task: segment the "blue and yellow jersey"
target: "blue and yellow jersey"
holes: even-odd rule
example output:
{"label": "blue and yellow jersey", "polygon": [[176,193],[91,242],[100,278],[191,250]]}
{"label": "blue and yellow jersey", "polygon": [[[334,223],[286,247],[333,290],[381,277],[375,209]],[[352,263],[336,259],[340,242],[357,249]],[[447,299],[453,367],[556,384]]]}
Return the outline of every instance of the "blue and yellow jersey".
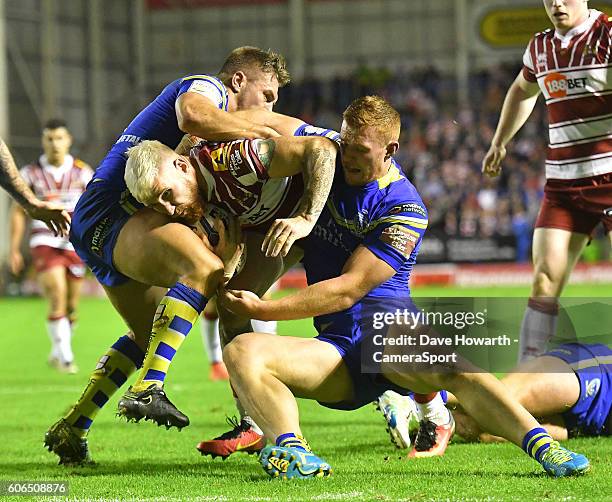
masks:
{"label": "blue and yellow jersey", "polygon": [[[410,293],[409,280],[428,222],[428,212],[416,189],[403,173],[401,168],[393,159],[387,175],[364,186],[350,186],[345,181],[340,156],[337,162],[333,185],[326,206],[312,232],[302,243],[305,253],[303,261],[309,285],[310,284],[340,276],[347,261],[358,246],[363,245],[379,258],[391,266],[397,272],[394,276],[368,293],[364,299],[391,298],[408,298]],[[295,135],[319,135],[338,141],[340,135],[335,131],[303,125],[296,131]],[[361,310],[361,301],[340,315],[355,314]]]}
{"label": "blue and yellow jersey", "polygon": [[228,93],[223,83],[216,77],[205,75],[190,75],[174,81],[166,86],[160,94],[130,122],[101,163],[94,175],[94,180],[102,180],[115,189],[122,191],[126,189],[124,178],[125,164],[126,160],[125,153],[128,149],[143,140],[157,140],[174,149],[179,143],[185,133],[179,129],[175,109],[175,103],[179,96],[186,92],[195,92],[208,98],[220,109],[227,111],[228,101]]}
{"label": "blue and yellow jersey", "polygon": [[405,297],[409,295],[409,280],[427,225],[427,211],[415,187],[409,182],[396,162],[392,161],[389,171],[385,176],[364,186],[351,186],[345,183],[342,167],[338,161],[334,182],[326,206],[305,245],[304,263],[309,284],[340,276],[345,263],[358,246],[363,245],[379,258],[396,270],[396,274],[386,282],[371,291],[367,297]]}

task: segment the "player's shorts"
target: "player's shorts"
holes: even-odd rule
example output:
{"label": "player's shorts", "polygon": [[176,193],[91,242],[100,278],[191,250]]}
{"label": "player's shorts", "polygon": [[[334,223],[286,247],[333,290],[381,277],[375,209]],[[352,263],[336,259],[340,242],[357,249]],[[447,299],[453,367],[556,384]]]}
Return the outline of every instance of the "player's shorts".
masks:
{"label": "player's shorts", "polygon": [[72,279],[83,279],[86,269],[84,264],[74,251],[43,245],[32,247],[31,252],[33,260],[33,264],[37,273],[43,272],[57,266],[65,268],[68,273],[68,277]]}
{"label": "player's shorts", "polygon": [[544,196],[535,225],[536,228],[555,228],[588,235],[592,234],[598,223],[602,222],[607,232],[612,232],[612,172],[601,175],[573,180],[548,179],[545,185]]}
{"label": "player's shorts", "polygon": [[[399,386],[389,381],[379,372],[372,371],[372,367],[365,371],[362,363],[362,350],[367,350],[369,331],[363,328],[368,320],[361,322],[355,322],[355,315],[345,312],[315,318],[315,326],[319,334],[316,339],[333,345],[339,353],[348,370],[351,380],[354,394],[351,400],[329,403],[319,402],[324,406],[335,409],[346,410],[352,410],[357,409],[373,401],[388,389],[403,395],[411,395],[410,391]],[[387,299],[374,303],[384,310],[392,310],[395,303],[394,299]],[[364,311],[376,307],[370,306],[363,308]],[[405,305],[400,300],[399,305]]]}
{"label": "player's shorts", "polygon": [[545,354],[562,360],[570,366],[578,378],[580,385],[580,397],[574,406],[562,415],[570,437],[581,435],[593,436],[604,435],[611,435],[612,426],[611,422],[612,398],[612,349],[602,344],[585,344],[572,343],[561,345]]}
{"label": "player's shorts", "polygon": [[116,286],[127,282],[129,278],[117,271],[113,263],[113,251],[119,234],[123,226],[132,214],[139,208],[144,207],[126,192],[122,192],[109,187],[104,181],[97,181],[89,184],[86,190],[79,200],[73,213],[70,234],[70,240],[79,256],[91,270],[101,284],[107,286]]}

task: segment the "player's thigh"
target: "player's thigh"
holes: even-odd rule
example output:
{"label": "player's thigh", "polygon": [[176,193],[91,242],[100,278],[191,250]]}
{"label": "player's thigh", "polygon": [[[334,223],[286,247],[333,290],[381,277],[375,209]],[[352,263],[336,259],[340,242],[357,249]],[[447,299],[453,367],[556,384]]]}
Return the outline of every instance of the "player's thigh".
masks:
{"label": "player's thigh", "polygon": [[[264,236],[254,232],[245,232],[243,236],[246,253],[246,260],[243,269],[231,279],[226,286],[227,289],[247,290],[252,291],[260,296],[264,295],[276,280],[283,270],[283,257],[268,258],[260,251]],[[234,314],[219,306],[218,310],[223,344],[229,343],[231,339],[240,334],[251,331],[250,319]]]}
{"label": "player's thigh", "polygon": [[61,308],[65,309],[66,305],[67,283],[65,268],[61,265],[54,265],[42,271],[38,274],[38,281],[43,291],[45,298],[58,308]]}
{"label": "player's thigh", "polygon": [[569,276],[588,240],[588,235],[555,228],[536,228],[534,232],[533,243],[534,280],[532,291],[532,296],[559,296]]}
{"label": "player's thigh", "polygon": [[329,343],[310,338],[291,337],[257,333],[248,333],[236,337],[224,350],[224,358],[231,374],[235,371],[252,371],[242,365],[248,365],[275,377],[289,387],[295,396],[330,403],[352,399],[353,395],[352,383],[348,369],[337,350]]}
{"label": "player's thigh", "polygon": [[121,316],[131,331],[133,332],[136,343],[142,348],[146,348],[149,339],[156,310],[159,303],[168,290],[166,288],[151,286],[131,280],[118,286],[104,286],[105,292],[116,310]]}
{"label": "player's thigh", "polygon": [[502,382],[510,389],[511,393],[531,414],[539,417],[553,415],[565,412],[577,402],[580,396],[580,384],[576,375],[567,363],[557,357],[543,356],[519,365],[516,369],[502,378]]}
{"label": "player's thigh", "polygon": [[141,283],[171,288],[179,279],[189,275],[205,276],[208,270],[216,270],[221,262],[212,251],[205,247],[201,239],[187,226],[171,221],[168,217],[145,207],[132,215],[120,231],[113,253],[113,261],[116,268],[125,275]]}

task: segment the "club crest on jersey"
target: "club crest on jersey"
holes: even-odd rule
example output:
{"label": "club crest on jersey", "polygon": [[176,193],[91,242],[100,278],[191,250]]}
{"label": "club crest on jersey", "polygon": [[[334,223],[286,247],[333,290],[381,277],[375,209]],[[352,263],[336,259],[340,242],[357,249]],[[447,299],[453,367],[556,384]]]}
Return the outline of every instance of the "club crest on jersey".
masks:
{"label": "club crest on jersey", "polygon": [[545,53],[539,53],[537,56],[537,67],[538,71],[545,71],[547,67],[547,54]]}

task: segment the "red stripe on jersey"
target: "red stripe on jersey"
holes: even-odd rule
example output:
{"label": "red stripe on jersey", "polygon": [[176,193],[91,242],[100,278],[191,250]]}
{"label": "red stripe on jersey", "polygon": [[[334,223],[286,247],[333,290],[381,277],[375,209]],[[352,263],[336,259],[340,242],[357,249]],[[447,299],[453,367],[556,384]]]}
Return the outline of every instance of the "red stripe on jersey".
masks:
{"label": "red stripe on jersey", "polygon": [[579,159],[600,154],[608,153],[612,153],[612,139],[605,139],[566,147],[556,148],[548,148],[547,160],[556,161],[562,161],[574,159]]}
{"label": "red stripe on jersey", "polygon": [[549,125],[553,125],[559,122],[563,122],[571,120],[585,119],[607,114],[612,108],[612,94],[608,94],[601,96],[594,96],[590,95],[579,98],[571,99],[548,104],[547,107],[549,121]]}

